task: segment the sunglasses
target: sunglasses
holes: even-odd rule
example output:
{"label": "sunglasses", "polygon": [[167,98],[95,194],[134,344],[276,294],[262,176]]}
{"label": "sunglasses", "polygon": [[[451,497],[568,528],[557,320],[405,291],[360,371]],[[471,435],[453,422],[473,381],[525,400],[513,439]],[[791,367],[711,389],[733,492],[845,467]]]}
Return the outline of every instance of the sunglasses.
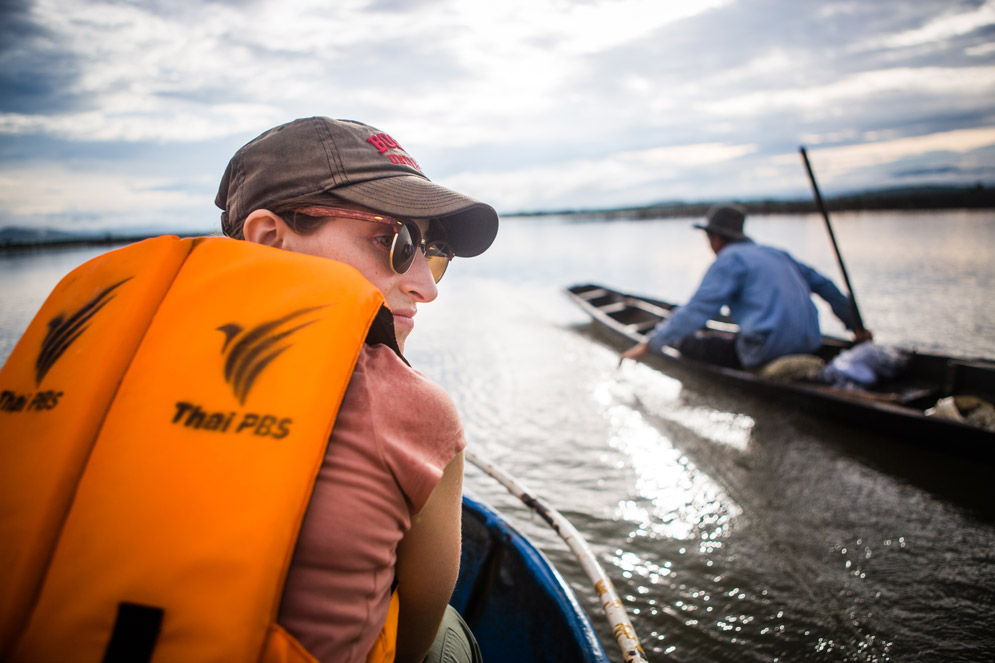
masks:
{"label": "sunglasses", "polygon": [[393,225],[395,233],[389,251],[389,264],[394,273],[403,274],[409,269],[414,260],[417,248],[421,248],[425,256],[431,273],[436,283],[440,281],[455,253],[448,243],[442,240],[430,240],[423,238],[419,227],[414,223],[375,213],[356,210],[319,206],[311,206],[295,210],[300,214],[313,217],[329,217],[344,218]]}

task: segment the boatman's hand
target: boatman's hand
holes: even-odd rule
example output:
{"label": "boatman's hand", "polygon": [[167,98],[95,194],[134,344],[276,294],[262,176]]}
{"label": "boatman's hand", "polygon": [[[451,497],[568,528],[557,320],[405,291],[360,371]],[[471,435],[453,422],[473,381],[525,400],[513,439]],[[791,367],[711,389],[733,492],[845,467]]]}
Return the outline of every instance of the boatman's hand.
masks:
{"label": "boatman's hand", "polygon": [[854,339],[856,343],[860,343],[873,340],[873,335],[871,331],[866,329],[858,329],[854,331]]}
{"label": "boatman's hand", "polygon": [[644,342],[634,346],[620,355],[619,367],[625,359],[631,359],[638,360],[649,352],[648,344]]}

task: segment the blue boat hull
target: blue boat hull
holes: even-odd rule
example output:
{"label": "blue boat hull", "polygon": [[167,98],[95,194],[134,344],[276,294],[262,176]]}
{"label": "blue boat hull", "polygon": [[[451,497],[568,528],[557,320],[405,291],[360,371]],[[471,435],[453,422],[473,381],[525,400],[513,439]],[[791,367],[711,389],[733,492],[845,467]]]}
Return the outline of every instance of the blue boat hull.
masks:
{"label": "blue boat hull", "polygon": [[567,661],[581,663],[608,663],[608,658],[586,614],[579,605],[572,591],[543,554],[495,511],[472,497],[463,495],[463,544],[460,575],[451,602],[461,613],[476,636],[484,660],[488,663],[544,661]]}

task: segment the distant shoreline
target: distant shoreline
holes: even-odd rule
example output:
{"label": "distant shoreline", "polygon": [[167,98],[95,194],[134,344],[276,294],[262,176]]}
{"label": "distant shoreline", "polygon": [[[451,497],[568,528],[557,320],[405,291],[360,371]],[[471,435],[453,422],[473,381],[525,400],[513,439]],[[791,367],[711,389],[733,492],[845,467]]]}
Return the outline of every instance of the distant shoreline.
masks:
{"label": "distant shoreline", "polygon": [[[828,212],[873,211],[904,211],[925,210],[932,211],[962,209],[995,209],[995,188],[978,185],[970,187],[924,187],[882,190],[843,195],[824,199]],[[627,208],[522,212],[502,216],[528,217],[551,216],[570,216],[578,218],[603,219],[622,218],[641,219],[703,216],[716,201],[698,201],[694,202],[670,202]],[[819,212],[814,200],[739,199],[752,215],[785,214],[806,214]]]}
{"label": "distant shoreline", "polygon": [[189,237],[206,236],[198,232],[190,234],[164,231],[160,233],[129,235],[123,234],[119,235],[111,234],[96,236],[47,238],[16,240],[0,239],[0,253],[39,250],[46,250],[54,248],[71,248],[89,246],[108,246],[129,244],[162,235],[176,235],[182,237]]}
{"label": "distant shoreline", "polygon": [[[839,196],[825,199],[828,212],[875,211],[936,211],[960,209],[995,209],[995,188],[978,185],[971,187],[923,187],[874,191]],[[131,243],[162,234],[179,234],[186,237],[201,235],[196,233],[115,234],[111,232],[82,236],[57,231],[8,228],[1,228],[0,233],[0,253],[82,246],[105,246]],[[534,217],[565,216],[585,220],[644,219],[702,217],[715,201],[693,202],[669,202],[637,207],[604,209],[581,209],[522,212],[501,215],[505,217]],[[814,200],[760,200],[739,200],[754,215],[797,214],[818,213]]]}

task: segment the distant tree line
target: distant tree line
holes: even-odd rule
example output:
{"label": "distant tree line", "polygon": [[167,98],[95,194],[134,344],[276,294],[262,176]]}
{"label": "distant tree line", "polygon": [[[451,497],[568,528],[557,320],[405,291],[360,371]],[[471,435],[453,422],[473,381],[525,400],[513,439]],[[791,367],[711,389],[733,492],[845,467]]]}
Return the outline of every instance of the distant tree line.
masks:
{"label": "distant tree line", "polygon": [[[147,233],[136,234],[123,231],[117,232],[93,233],[77,235],[50,230],[34,231],[28,229],[7,227],[0,230],[0,250],[17,251],[36,249],[45,249],[53,247],[88,246],[112,246],[128,244],[147,239],[151,236]],[[191,236],[186,233],[179,233],[180,236]]]}
{"label": "distant tree line", "polygon": [[[907,187],[846,194],[823,199],[829,212],[840,211],[927,210],[962,209],[995,209],[995,188],[986,187],[980,183],[971,187]],[[641,219],[703,216],[715,201],[697,201],[693,202],[667,202],[638,207],[589,210],[568,210],[521,213],[514,216],[568,215],[582,218],[614,218]],[[804,214],[818,212],[814,199],[795,200],[756,199],[738,201],[746,207],[751,214]]]}

